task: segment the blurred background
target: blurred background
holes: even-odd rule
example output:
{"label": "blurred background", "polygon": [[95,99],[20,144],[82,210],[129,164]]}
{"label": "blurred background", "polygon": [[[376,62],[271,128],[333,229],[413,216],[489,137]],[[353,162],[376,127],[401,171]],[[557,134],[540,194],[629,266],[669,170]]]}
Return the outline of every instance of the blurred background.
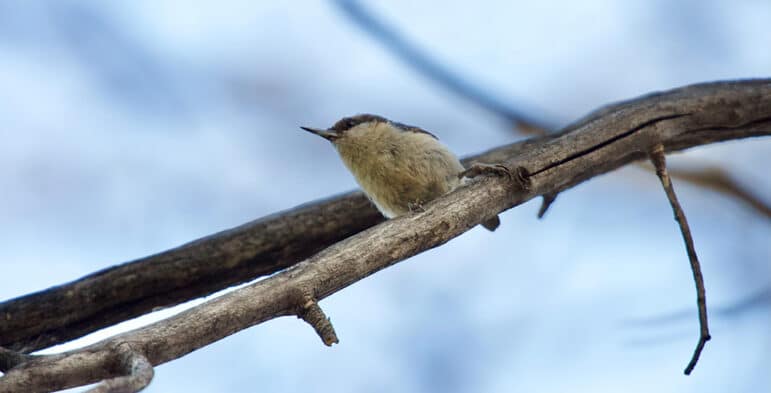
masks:
{"label": "blurred background", "polygon": [[[299,130],[298,125],[326,127],[345,115],[372,112],[432,131],[461,157],[522,138],[506,117],[415,70],[415,52],[458,75],[489,102],[508,106],[557,128],[607,103],[696,82],[769,76],[771,65],[771,1],[465,1],[419,2],[400,0],[356,3],[345,1],[279,2],[257,1],[42,1],[0,0],[0,299],[8,299],[76,279],[99,269],[156,252],[309,201],[354,189],[356,185],[328,143]],[[657,177],[634,166],[589,181],[560,195],[543,220],[535,219],[540,200],[506,211],[495,234],[477,228],[444,245],[376,274],[322,302],[342,342],[327,349],[308,326],[293,318],[277,319],[247,330],[160,367],[147,392],[618,392],[769,392],[771,386],[771,220],[736,199],[676,180],[675,186],[689,220],[705,276],[712,336],[692,377],[681,375],[698,337],[695,291],[681,236]],[[771,139],[754,139],[707,146],[670,158],[673,167],[718,166],[730,172],[740,184],[771,204]],[[177,312],[179,307],[126,323],[48,352],[75,347]],[[370,28],[381,22],[415,51],[394,52],[393,40]]]}

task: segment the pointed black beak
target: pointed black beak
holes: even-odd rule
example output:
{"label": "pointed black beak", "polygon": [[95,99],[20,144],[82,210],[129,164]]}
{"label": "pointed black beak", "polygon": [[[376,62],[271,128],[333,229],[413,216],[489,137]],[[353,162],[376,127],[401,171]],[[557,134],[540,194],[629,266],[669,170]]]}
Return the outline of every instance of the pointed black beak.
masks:
{"label": "pointed black beak", "polygon": [[316,128],[306,127],[299,127],[302,129],[322,137],[330,141],[332,141],[336,140],[339,136],[335,131],[331,130],[325,130]]}

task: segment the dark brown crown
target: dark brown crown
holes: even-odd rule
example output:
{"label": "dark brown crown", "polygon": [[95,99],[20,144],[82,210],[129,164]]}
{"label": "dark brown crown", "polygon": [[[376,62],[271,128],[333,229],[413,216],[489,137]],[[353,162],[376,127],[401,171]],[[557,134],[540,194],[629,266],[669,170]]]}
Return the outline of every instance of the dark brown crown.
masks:
{"label": "dark brown crown", "polygon": [[388,122],[388,120],[380,116],[371,114],[361,114],[357,115],[343,118],[334,124],[334,126],[330,129],[340,133],[344,132],[363,123],[374,121],[381,122]]}
{"label": "dark brown crown", "polygon": [[408,125],[401,123],[391,121],[381,116],[370,114],[360,114],[358,115],[344,118],[335,123],[333,127],[329,130],[333,130],[340,134],[344,133],[344,132],[361,124],[369,122],[387,122],[399,129],[406,132],[414,132],[426,134],[438,139],[435,135],[418,127]]}

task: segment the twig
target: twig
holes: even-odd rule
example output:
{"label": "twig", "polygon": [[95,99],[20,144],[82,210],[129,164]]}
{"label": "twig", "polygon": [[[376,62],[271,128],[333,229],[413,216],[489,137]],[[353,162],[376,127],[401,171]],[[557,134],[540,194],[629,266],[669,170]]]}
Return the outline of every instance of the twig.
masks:
{"label": "twig", "polygon": [[547,194],[542,195],[542,203],[538,213],[537,216],[539,219],[543,218],[545,214],[548,210],[551,205],[556,199],[558,194],[556,193],[551,193]]}
{"label": "twig", "polygon": [[310,324],[326,346],[330,346],[339,342],[338,338],[329,318],[324,313],[316,301],[310,296],[304,296],[304,302],[297,314],[299,318]]}
{"label": "twig", "polygon": [[679,225],[685,244],[690,263],[697,292],[697,300],[700,329],[700,333],[698,342],[691,359],[684,371],[685,375],[690,375],[694,368],[706,343],[711,337],[709,333],[705,289],[700,264],[698,259],[688,223],[684,213],[677,199],[671,180],[667,171],[663,144],[656,144],[650,153],[650,158],[656,169],[656,173],[659,177],[673,210],[675,218]]}
{"label": "twig", "polygon": [[361,28],[382,44],[396,56],[422,75],[457,94],[504,118],[527,133],[534,133],[538,130],[553,129],[534,119],[463,78],[441,62],[434,60],[422,50],[412,44],[395,30],[377,17],[357,0],[336,0],[336,4],[347,16]]}
{"label": "twig", "polygon": [[119,368],[125,375],[118,377],[105,380],[95,387],[87,391],[87,393],[130,393],[137,392],[147,387],[152,380],[154,373],[153,367],[144,355],[132,349],[130,345],[124,342],[117,345],[115,349],[119,363]]}

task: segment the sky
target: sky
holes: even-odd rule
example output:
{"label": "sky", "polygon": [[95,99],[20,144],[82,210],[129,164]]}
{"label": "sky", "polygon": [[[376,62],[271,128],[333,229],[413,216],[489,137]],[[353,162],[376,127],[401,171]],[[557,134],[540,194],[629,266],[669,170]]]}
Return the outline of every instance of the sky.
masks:
{"label": "sky", "polygon": [[[418,73],[349,19],[337,2],[185,1],[11,1],[0,2],[0,233],[0,299],[5,300],[55,285],[313,200],[357,188],[329,144],[300,130],[299,126],[326,127],[348,114],[373,113],[430,130],[461,157],[522,138],[499,116]],[[691,227],[705,277],[712,336],[692,377],[681,375],[698,338],[695,292],[681,237],[657,177],[633,166],[591,180],[560,195],[543,220],[536,219],[539,200],[506,211],[495,234],[476,228],[441,247],[426,252],[361,281],[321,302],[341,341],[328,349],[302,321],[284,317],[246,330],[158,368],[148,392],[509,392],[513,391],[636,392],[762,392],[771,390],[771,222],[736,200],[676,180],[675,185]],[[771,65],[771,3],[764,1],[546,1],[418,2],[391,0],[363,4],[424,52],[496,99],[551,124],[563,125],[607,103],[697,82],[769,76]],[[701,147],[668,158],[673,167],[721,166],[754,192],[771,202],[771,139],[753,139]],[[71,349],[178,312],[177,306],[48,351]]]}

